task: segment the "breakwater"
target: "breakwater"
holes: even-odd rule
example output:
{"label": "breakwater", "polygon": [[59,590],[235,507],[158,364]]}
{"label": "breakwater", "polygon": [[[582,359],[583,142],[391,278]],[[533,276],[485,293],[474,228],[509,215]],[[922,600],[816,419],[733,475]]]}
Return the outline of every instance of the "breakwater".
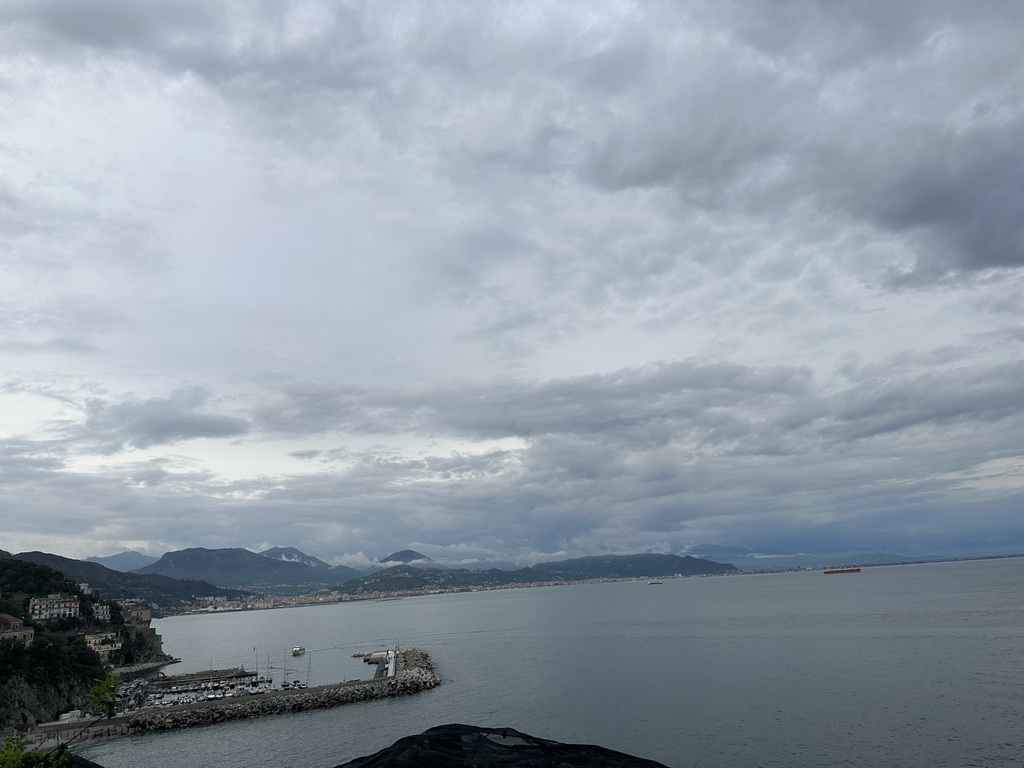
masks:
{"label": "breakwater", "polygon": [[441,682],[426,653],[414,648],[400,648],[397,653],[394,674],[369,680],[353,681],[295,691],[279,691],[227,701],[199,702],[178,706],[140,711],[128,718],[128,731],[135,732],[183,728],[215,724],[220,722],[334,707],[355,702],[413,694],[436,687]]}

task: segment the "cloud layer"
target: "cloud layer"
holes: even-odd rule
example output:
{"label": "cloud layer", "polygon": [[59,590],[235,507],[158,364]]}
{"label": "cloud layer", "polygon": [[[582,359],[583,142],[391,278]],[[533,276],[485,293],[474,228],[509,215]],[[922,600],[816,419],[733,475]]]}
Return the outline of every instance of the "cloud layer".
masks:
{"label": "cloud layer", "polygon": [[1022,412],[1024,76],[1017,50],[1024,13],[1017,3],[780,2],[761,7],[740,3],[232,3],[39,0],[0,7],[0,249],[6,300],[0,310],[0,487],[7,516],[3,549],[44,549],[74,556],[198,546],[295,546],[327,560],[375,558],[406,546],[451,562],[512,561],[603,551],[677,550],[693,543],[737,544],[794,551],[1002,552],[1024,550]]}

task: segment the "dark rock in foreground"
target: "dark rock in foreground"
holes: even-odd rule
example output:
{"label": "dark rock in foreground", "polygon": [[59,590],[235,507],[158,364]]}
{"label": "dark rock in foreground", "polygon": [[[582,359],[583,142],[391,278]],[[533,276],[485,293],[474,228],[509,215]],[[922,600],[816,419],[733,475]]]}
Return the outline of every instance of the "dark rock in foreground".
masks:
{"label": "dark rock in foreground", "polygon": [[479,768],[494,766],[515,766],[519,768],[665,768],[664,764],[593,745],[567,744],[531,736],[510,728],[487,728],[456,724],[450,724],[431,728],[419,735],[404,737],[379,752],[344,763],[336,768],[439,768],[449,766],[472,766]]}

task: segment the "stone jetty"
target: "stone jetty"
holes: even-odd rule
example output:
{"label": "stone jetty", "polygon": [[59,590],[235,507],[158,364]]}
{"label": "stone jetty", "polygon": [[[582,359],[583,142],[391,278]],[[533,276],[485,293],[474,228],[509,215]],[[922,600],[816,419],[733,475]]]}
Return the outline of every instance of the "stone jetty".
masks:
{"label": "stone jetty", "polygon": [[278,691],[236,699],[201,702],[137,712],[128,718],[128,730],[132,732],[173,729],[207,725],[226,721],[328,708],[356,702],[412,694],[436,687],[441,682],[426,653],[414,648],[397,649],[393,674],[368,680],[346,682],[300,690]]}

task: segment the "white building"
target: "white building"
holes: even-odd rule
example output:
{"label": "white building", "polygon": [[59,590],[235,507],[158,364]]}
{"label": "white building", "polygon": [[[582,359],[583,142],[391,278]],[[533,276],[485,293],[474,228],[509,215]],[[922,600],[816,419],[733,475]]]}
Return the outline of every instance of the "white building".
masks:
{"label": "white building", "polygon": [[44,620],[58,618],[71,618],[79,616],[79,599],[73,596],[60,594],[52,594],[45,597],[31,599],[29,608],[31,620]]}

